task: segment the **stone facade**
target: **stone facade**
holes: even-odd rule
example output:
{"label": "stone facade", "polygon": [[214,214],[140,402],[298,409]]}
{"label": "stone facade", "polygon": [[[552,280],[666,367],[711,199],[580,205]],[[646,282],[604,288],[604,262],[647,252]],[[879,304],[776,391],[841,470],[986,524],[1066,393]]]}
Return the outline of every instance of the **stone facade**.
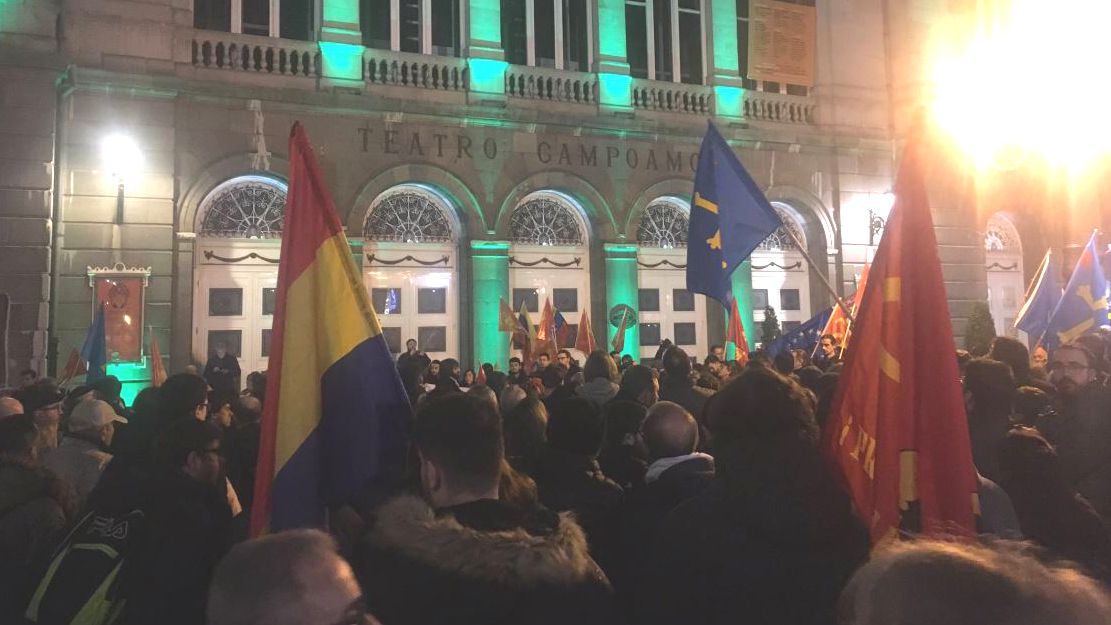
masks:
{"label": "stone facade", "polygon": [[[636,228],[647,204],[660,196],[689,197],[697,150],[708,117],[716,123],[770,199],[787,205],[797,217],[817,270],[848,292],[879,240],[872,223],[886,214],[885,196],[893,184],[895,160],[892,95],[891,54],[884,37],[914,24],[886,22],[880,0],[819,2],[816,83],[805,97],[745,90],[742,108],[731,115],[715,108],[713,84],[730,84],[708,59],[708,86],[662,85],[633,80],[624,100],[600,102],[602,72],[622,65],[605,54],[596,55],[597,74],[512,66],[503,69],[494,86],[474,76],[475,60],[495,55],[473,37],[462,59],[363,49],[358,72],[336,72],[321,49],[335,33],[321,32],[322,44],[195,30],[191,0],[41,0],[0,6],[0,245],[0,289],[13,295],[9,345],[10,379],[25,365],[54,373],[83,339],[93,308],[86,267],[116,264],[151,268],[144,323],[155,334],[172,372],[198,360],[197,269],[205,251],[197,238],[203,202],[215,186],[238,175],[261,174],[284,179],[287,130],[301,120],[313,142],[342,218],[359,255],[364,221],[374,199],[398,183],[422,183],[447,198],[458,222],[457,252],[459,352],[467,363],[476,357],[474,286],[469,258],[474,243],[509,240],[509,216],[519,201],[538,189],[563,192],[580,206],[588,236],[590,317],[604,321],[613,306],[606,283],[607,246],[636,243]],[[981,219],[957,195],[935,206],[955,326],[959,335],[968,304],[986,297]],[[122,219],[117,218],[117,186],[101,165],[98,144],[107,131],[133,136],[145,156],[142,173],[125,183]],[[254,100],[262,105],[270,169],[257,171]],[[812,313],[831,301],[818,279],[810,279],[808,296]],[[707,309],[708,342],[722,340],[721,311]],[[704,0],[707,25],[714,9],[734,1]],[[612,0],[598,0],[600,15],[614,8]],[[715,49],[712,28],[707,28],[706,51]],[[276,243],[256,242],[277,256]],[[322,0],[326,17],[337,0]]]}

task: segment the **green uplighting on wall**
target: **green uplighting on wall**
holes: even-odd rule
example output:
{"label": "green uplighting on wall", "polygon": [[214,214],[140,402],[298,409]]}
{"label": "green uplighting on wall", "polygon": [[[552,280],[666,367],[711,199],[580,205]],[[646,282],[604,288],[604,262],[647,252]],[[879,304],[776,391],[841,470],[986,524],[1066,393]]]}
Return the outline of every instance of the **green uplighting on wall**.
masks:
{"label": "green uplighting on wall", "polygon": [[607,351],[613,344],[618,328],[609,322],[609,311],[620,305],[628,306],[638,319],[629,323],[626,330],[622,355],[630,355],[636,362],[640,361],[639,311],[637,259],[637,246],[622,244],[606,244],[604,248],[606,287],[606,319],[601,320],[607,329],[606,335],[608,342]]}
{"label": "green uplighting on wall", "polygon": [[468,62],[470,73],[470,87],[471,91],[487,94],[494,94],[503,95],[505,87],[505,73],[508,65],[506,61],[480,58],[469,58]]}
{"label": "green uplighting on wall", "polygon": [[122,384],[121,398],[126,406],[132,406],[135,398],[140,391],[150,385],[150,373],[146,361],[137,363],[107,363],[106,368],[106,373],[118,378]]}
{"label": "green uplighting on wall", "polygon": [[319,42],[322,60],[323,77],[362,81],[362,64],[364,47],[362,45],[334,42]]}
{"label": "green uplighting on wall", "polygon": [[714,74],[720,73],[724,69],[728,74],[737,75],[738,69],[738,36],[735,0],[713,0],[712,10],[713,18],[713,54]]}
{"label": "green uplighting on wall", "polygon": [[605,106],[625,108],[631,107],[631,94],[632,76],[610,73],[599,73],[599,103]]}
{"label": "green uplighting on wall", "polygon": [[[745,260],[734,272],[731,277],[733,293],[737,300],[740,319],[749,345],[750,350],[754,349],[756,340],[760,337],[756,336],[752,296],[752,267],[751,260]],[[726,325],[728,323],[729,311],[725,312]]]}
{"label": "green uplighting on wall", "polygon": [[478,41],[486,45],[492,45],[500,48],[501,42],[501,0],[469,0],[469,20],[470,30],[469,37],[472,42]]}
{"label": "green uplighting on wall", "polygon": [[743,117],[743,101],[744,89],[740,87],[729,86],[725,85],[715,85],[714,90],[715,113],[718,117],[732,117],[739,118]]}
{"label": "green uplighting on wall", "polygon": [[625,11],[625,0],[598,0],[598,14],[599,52],[602,57],[625,60],[626,56],[626,34]]}
{"label": "green uplighting on wall", "polygon": [[509,266],[508,259],[509,243],[500,241],[471,241],[471,257],[473,272],[472,293],[474,326],[473,330],[475,366],[487,362],[495,364],[502,371],[508,370],[509,350],[509,333],[499,330],[500,302],[509,292]]}

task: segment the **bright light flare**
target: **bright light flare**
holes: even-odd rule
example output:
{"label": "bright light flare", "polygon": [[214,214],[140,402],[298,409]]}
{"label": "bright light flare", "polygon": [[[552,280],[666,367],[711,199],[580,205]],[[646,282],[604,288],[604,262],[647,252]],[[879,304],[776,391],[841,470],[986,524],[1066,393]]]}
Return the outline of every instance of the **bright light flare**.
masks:
{"label": "bright light flare", "polygon": [[1004,4],[981,2],[976,24],[951,24],[938,43],[933,70],[935,119],[982,167],[1007,165],[1031,155],[1038,155],[1076,172],[1111,151],[1111,119],[1106,110],[1111,98],[1111,85],[1100,68],[1111,55],[1111,38],[1106,31],[1111,19],[1111,2],[1086,0],[1012,0],[1009,7],[993,10],[984,6]]}
{"label": "bright light flare", "polygon": [[105,168],[112,177],[122,182],[131,178],[142,169],[144,159],[141,151],[133,138],[119,133],[106,136],[101,143],[101,156]]}

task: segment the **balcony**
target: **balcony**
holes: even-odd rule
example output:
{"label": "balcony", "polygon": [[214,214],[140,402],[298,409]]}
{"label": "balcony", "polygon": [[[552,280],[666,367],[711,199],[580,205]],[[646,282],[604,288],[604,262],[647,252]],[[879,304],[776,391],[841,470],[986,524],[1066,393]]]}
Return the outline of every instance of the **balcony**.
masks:
{"label": "balcony", "polygon": [[505,80],[506,97],[547,102],[597,105],[597,75],[590,73],[572,72],[541,67],[512,65],[507,68]]}
{"label": "balcony", "polygon": [[192,63],[194,67],[279,76],[313,78],[320,76],[321,62],[318,45],[314,42],[280,39],[249,35],[197,30],[192,39]]}
{"label": "balcony", "polygon": [[750,90],[745,90],[743,100],[743,115],[746,120],[784,124],[812,126],[816,124],[816,106],[810,98],[802,96],[796,96]]}
{"label": "balcony", "polygon": [[700,85],[691,85],[642,79],[635,79],[632,88],[632,105],[636,110],[669,112],[705,116],[712,114],[713,104],[712,87]]}
{"label": "balcony", "polygon": [[376,49],[367,49],[364,53],[364,80],[369,90],[377,86],[406,87],[429,90],[455,92],[466,92],[469,88],[469,78],[466,58],[433,56]]}

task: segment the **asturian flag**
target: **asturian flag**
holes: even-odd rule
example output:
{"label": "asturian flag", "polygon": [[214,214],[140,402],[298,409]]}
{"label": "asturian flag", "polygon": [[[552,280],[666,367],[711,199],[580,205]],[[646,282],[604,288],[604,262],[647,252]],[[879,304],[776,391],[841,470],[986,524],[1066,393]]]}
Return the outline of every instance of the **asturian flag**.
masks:
{"label": "asturian flag", "polygon": [[1061,298],[1061,289],[1059,285],[1060,267],[1050,248],[1046,253],[1025,295],[1023,305],[1013,326],[1025,332],[1036,343],[1040,342],[1049,326],[1049,321]]}
{"label": "asturian flag", "polygon": [[250,527],[252,535],[289,528],[323,526],[327,507],[346,502],[362,488],[396,479],[404,469],[410,407],[388,347],[308,139],[300,123],[293,124],[289,144],[290,171],[267,382],[267,400],[263,412],[254,499]]}
{"label": "asturian flag", "polygon": [[1051,350],[1063,343],[1067,343],[1108,323],[1108,284],[1101,265],[1096,245],[1098,232],[1093,232],[1079,259],[1071,277],[1049,321],[1043,339],[1043,344]]}
{"label": "asturian flag", "polygon": [[737,158],[725,140],[711,122],[702,142],[695,179],[688,236],[686,282],[688,291],[705,294],[718,300],[726,309],[730,309],[731,295],[730,275],[752,252],[761,242],[783,225],[782,220]]}

